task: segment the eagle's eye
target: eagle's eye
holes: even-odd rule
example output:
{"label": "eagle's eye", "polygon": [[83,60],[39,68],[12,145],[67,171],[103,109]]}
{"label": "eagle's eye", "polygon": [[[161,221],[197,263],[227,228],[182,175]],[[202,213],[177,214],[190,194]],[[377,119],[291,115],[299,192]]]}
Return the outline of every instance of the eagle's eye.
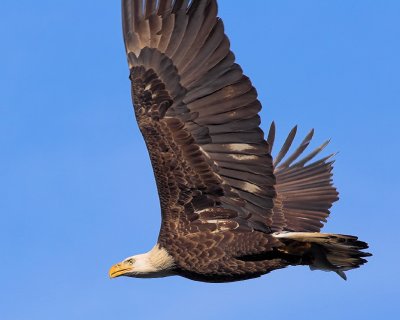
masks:
{"label": "eagle's eye", "polygon": [[127,264],[133,265],[134,261],[134,260],[135,259],[131,258],[125,261]]}

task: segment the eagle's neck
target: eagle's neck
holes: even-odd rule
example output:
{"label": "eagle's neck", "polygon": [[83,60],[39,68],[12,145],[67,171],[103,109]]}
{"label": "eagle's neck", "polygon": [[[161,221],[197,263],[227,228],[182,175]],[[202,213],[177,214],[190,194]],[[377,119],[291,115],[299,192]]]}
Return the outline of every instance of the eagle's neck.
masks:
{"label": "eagle's neck", "polygon": [[172,270],[174,267],[174,261],[171,255],[163,248],[157,243],[149,252],[135,256],[135,261],[134,272],[136,277],[152,277],[150,278],[158,277],[162,277],[167,276],[172,274]]}

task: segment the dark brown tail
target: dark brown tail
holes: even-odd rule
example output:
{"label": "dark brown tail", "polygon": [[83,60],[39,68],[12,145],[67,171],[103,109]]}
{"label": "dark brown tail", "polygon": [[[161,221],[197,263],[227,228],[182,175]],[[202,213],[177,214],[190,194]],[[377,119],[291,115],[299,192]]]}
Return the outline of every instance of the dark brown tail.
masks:
{"label": "dark brown tail", "polygon": [[312,270],[334,271],[346,281],[347,278],[344,272],[353,269],[358,268],[368,261],[364,259],[372,254],[361,251],[368,248],[368,244],[358,240],[356,236],[307,232],[275,232],[274,237],[278,239],[286,245],[281,249],[289,254],[302,255],[303,259],[302,264],[308,264]]}

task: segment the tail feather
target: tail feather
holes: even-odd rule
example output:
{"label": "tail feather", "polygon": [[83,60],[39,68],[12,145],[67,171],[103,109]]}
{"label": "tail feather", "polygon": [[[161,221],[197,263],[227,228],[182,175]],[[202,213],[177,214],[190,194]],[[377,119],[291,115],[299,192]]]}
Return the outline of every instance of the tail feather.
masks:
{"label": "tail feather", "polygon": [[358,268],[367,262],[365,258],[371,256],[370,253],[362,251],[368,248],[368,243],[361,241],[356,237],[348,235],[332,234],[312,232],[275,232],[274,237],[279,239],[285,246],[280,250],[285,250],[288,254],[303,255],[302,264],[308,264],[311,270],[334,271],[346,281],[347,278],[344,272],[349,270]]}

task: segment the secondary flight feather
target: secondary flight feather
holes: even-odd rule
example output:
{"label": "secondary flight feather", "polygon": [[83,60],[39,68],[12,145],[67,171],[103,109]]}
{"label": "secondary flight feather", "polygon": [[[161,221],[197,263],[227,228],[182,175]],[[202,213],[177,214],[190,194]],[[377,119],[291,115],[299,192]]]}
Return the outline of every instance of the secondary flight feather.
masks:
{"label": "secondary flight feather", "polygon": [[217,0],[122,0],[123,32],[132,88],[132,98],[137,122],[146,143],[153,168],[160,200],[162,219],[158,241],[149,252],[129,257],[110,268],[110,276],[155,277],[178,275],[195,280],[209,282],[227,282],[253,278],[287,266],[308,265],[312,269],[334,271],[345,279],[345,271],[356,268],[365,263],[367,244],[353,236],[319,233],[338,194],[332,183],[332,154],[319,160],[313,160],[329,142],[324,143],[314,151],[306,152],[314,132],[310,132],[296,149],[290,153],[297,129],[293,128],[274,161],[271,155],[275,137],[275,123],[271,125],[267,140],[259,126],[261,105],[257,98],[257,91],[235,60],[221,19],[217,17]]}

